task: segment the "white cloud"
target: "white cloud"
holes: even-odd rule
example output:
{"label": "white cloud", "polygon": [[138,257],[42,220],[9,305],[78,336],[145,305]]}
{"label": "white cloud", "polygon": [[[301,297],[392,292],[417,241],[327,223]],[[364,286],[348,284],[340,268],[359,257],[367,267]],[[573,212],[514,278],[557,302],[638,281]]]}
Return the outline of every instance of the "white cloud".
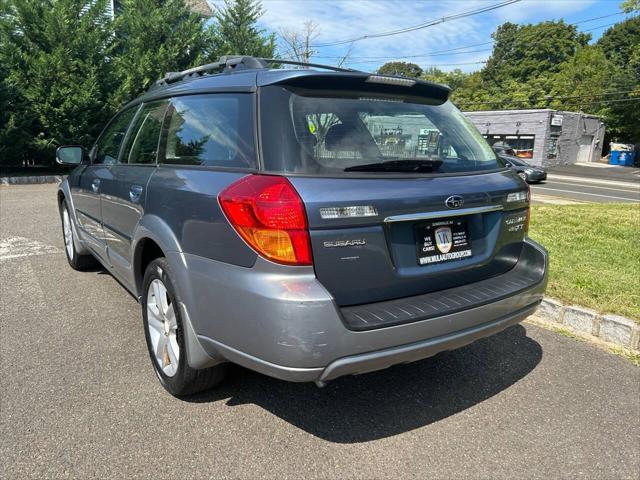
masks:
{"label": "white cloud", "polygon": [[[268,0],[264,2],[265,14],[262,21],[267,28],[277,31],[282,28],[289,29],[300,29],[305,20],[312,20],[320,26],[320,34],[315,43],[319,44],[351,39],[369,34],[394,30],[439,18],[452,13],[470,10],[487,1],[474,1],[422,2],[400,1],[392,2],[367,0],[319,1],[302,1]],[[486,33],[481,31],[479,22],[471,16],[463,21],[447,22],[435,26],[405,34],[357,41],[352,52],[352,56],[399,56],[449,48],[453,42],[459,42],[463,38],[465,42],[473,43],[482,37],[486,37]],[[318,48],[318,58],[324,56],[337,56],[348,50],[348,44],[334,47]]]}
{"label": "white cloud", "polygon": [[[395,30],[451,15],[498,3],[499,0],[328,0],[263,0],[264,14],[260,23],[268,30],[277,32],[282,29],[300,30],[305,21],[312,20],[320,26],[320,34],[314,43],[320,44],[346,40],[369,34]],[[515,4],[478,15],[449,21],[430,27],[404,34],[356,41],[351,53],[353,60],[350,65],[369,70],[375,69],[386,61],[360,58],[374,56],[397,57],[420,54],[449,49],[488,41],[495,28],[506,21],[518,22],[533,22],[577,14],[591,6],[595,0],[524,0]],[[470,52],[451,55],[417,58],[410,60],[424,67],[429,65],[477,62],[486,60],[490,52]],[[327,63],[333,63],[348,50],[349,45],[316,48],[317,53],[314,59]],[[449,65],[441,67],[444,71],[459,68],[467,71],[477,70],[481,65]],[[209,1],[213,5],[223,4],[222,0]]]}

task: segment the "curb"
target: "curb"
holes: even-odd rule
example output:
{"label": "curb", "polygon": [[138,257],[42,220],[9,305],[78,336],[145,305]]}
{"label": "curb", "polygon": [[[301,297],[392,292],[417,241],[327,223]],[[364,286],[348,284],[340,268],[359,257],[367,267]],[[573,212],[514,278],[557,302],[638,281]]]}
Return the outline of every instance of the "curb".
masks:
{"label": "curb", "polygon": [[622,316],[610,314],[602,314],[590,309],[573,305],[566,305],[556,299],[545,297],[534,315],[552,325],[561,326],[576,333],[589,335],[611,344],[636,352],[640,352],[640,325],[628,318]]}
{"label": "curb", "polygon": [[67,175],[47,175],[45,176],[31,176],[9,177],[0,177],[0,184],[3,185],[31,184],[61,183],[66,176]]}

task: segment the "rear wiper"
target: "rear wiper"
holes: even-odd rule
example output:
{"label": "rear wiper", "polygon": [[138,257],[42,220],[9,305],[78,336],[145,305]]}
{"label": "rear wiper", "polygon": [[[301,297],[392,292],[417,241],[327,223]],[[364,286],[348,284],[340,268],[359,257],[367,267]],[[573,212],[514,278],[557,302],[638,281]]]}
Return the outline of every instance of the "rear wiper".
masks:
{"label": "rear wiper", "polygon": [[405,159],[403,160],[390,160],[382,162],[352,166],[344,169],[345,172],[354,171],[387,171],[410,172],[436,171],[442,164],[442,160],[410,159]]}

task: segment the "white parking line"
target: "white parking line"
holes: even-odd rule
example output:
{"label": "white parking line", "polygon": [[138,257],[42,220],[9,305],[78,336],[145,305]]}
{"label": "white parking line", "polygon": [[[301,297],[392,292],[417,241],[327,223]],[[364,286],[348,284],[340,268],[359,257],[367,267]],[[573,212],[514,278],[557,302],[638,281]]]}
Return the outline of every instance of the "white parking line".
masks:
{"label": "white parking line", "polygon": [[570,193],[582,195],[599,197],[620,200],[624,200],[633,203],[640,203],[640,200],[632,199],[631,198],[614,196],[598,194],[589,193],[581,191],[578,191],[559,189],[543,187],[535,187],[535,189],[540,190],[547,190],[559,192]]}
{"label": "white parking line", "polygon": [[565,175],[548,174],[548,180],[558,180],[571,181],[581,183],[597,184],[608,185],[623,187],[640,188],[640,183],[622,181],[610,180],[599,179],[584,177],[565,176]]}
{"label": "white parking line", "polygon": [[[593,188],[623,192],[628,192],[635,193],[640,195],[640,185],[638,185],[636,189],[607,186],[601,186],[594,183],[591,188]],[[555,181],[547,182],[548,183],[556,183],[562,185],[568,185],[580,187],[585,187],[585,183],[576,183],[561,181]]]}
{"label": "white parking line", "polygon": [[554,196],[541,194],[542,193],[532,192],[532,199],[533,203],[537,203],[559,205],[580,205],[590,203],[592,203],[585,200],[581,201],[570,199],[563,197]]}
{"label": "white parking line", "polygon": [[40,255],[58,253],[60,251],[57,247],[45,244],[41,242],[22,237],[7,237],[9,238],[0,239],[0,261],[16,258],[25,257],[36,255]]}

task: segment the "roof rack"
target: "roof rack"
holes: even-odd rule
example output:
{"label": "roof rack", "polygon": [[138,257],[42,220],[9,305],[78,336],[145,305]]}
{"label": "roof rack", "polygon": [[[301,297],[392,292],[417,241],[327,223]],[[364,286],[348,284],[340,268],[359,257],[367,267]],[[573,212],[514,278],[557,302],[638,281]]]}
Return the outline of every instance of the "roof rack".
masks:
{"label": "roof rack", "polygon": [[234,56],[223,56],[216,62],[207,64],[189,69],[179,72],[167,72],[164,77],[156,82],[157,86],[165,85],[177,82],[189,77],[200,76],[208,72],[219,71],[219,73],[226,73],[237,70],[266,69],[269,65],[280,64],[301,66],[319,68],[341,72],[355,72],[356,70],[331,66],[327,65],[286,60],[282,59],[271,59],[232,55]]}

